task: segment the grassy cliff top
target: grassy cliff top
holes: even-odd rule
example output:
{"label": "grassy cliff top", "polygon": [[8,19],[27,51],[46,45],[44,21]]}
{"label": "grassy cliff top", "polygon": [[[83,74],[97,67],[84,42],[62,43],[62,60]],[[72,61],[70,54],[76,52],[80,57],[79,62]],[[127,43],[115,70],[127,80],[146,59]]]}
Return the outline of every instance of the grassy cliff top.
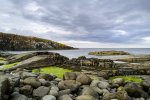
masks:
{"label": "grassy cliff top", "polygon": [[61,43],[55,42],[54,41],[40,38],[28,36],[16,35],[17,34],[4,33],[0,32],[0,50],[41,50],[56,49],[72,49],[74,48]]}

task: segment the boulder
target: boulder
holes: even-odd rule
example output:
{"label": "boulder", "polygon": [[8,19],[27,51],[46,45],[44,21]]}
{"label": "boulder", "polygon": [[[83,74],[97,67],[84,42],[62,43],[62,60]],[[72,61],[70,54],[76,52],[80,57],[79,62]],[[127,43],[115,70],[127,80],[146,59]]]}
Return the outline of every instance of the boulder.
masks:
{"label": "boulder", "polygon": [[99,88],[104,89],[111,87],[110,86],[110,84],[108,82],[104,81],[99,81],[99,83],[97,84]]}
{"label": "boulder", "polygon": [[32,87],[36,88],[40,86],[41,86],[41,84],[37,78],[33,77],[29,77],[23,80],[23,83],[27,85],[31,85]]}
{"label": "boulder", "polygon": [[77,75],[75,74],[77,73],[71,72],[65,72],[63,77],[64,77],[65,80],[76,80]]}
{"label": "boulder", "polygon": [[60,81],[58,85],[59,89],[61,90],[70,89],[72,91],[76,91],[79,87],[81,84],[80,82],[73,80],[62,80],[64,81]]}
{"label": "boulder", "polygon": [[32,86],[28,85],[26,85],[20,88],[20,93],[26,95],[27,96],[31,95],[33,90]]}
{"label": "boulder", "polygon": [[80,82],[82,85],[89,85],[91,83],[92,79],[86,75],[84,74],[80,74],[79,76],[78,74],[76,81]]}
{"label": "boulder", "polygon": [[48,94],[50,88],[49,87],[41,86],[39,87],[38,88],[33,90],[33,96],[36,97],[42,97]]}
{"label": "boulder", "polygon": [[114,84],[118,84],[119,86],[123,86],[125,84],[125,80],[122,78],[116,78],[112,80],[113,85]]}
{"label": "boulder", "polygon": [[41,73],[38,77],[38,79],[44,79],[48,81],[52,81],[55,77],[49,74],[47,74]]}
{"label": "boulder", "polygon": [[44,100],[56,100],[56,97],[52,95],[46,95],[41,99]]}
{"label": "boulder", "polygon": [[21,77],[23,79],[30,77],[37,77],[37,75],[33,73],[29,72],[22,72]]}
{"label": "boulder", "polygon": [[50,90],[49,93],[49,95],[58,96],[58,91],[56,90]]}
{"label": "boulder", "polygon": [[7,99],[6,96],[9,92],[10,90],[10,83],[9,79],[3,76],[0,76],[0,100],[6,100]]}
{"label": "boulder", "polygon": [[141,87],[140,87],[135,83],[127,83],[124,88],[127,92],[129,96],[134,97],[140,98],[138,97],[148,98],[148,94],[141,89]]}
{"label": "boulder", "polygon": [[87,95],[82,95],[80,96],[79,96],[75,99],[78,100],[96,100],[93,96]]}
{"label": "boulder", "polygon": [[128,95],[126,91],[117,91],[119,92],[111,93],[106,93],[103,95],[103,99],[101,100],[129,100],[128,97]]}
{"label": "boulder", "polygon": [[80,93],[80,95],[89,95],[97,99],[99,99],[99,96],[97,92],[96,91],[95,92],[93,88],[88,86],[84,86]]}
{"label": "boulder", "polygon": [[71,90],[69,89],[65,89],[67,90],[62,90],[58,92],[58,96],[67,95],[71,94]]}
{"label": "boulder", "polygon": [[11,96],[9,100],[29,100],[26,96],[18,93],[19,92],[15,92],[11,94]]}
{"label": "boulder", "polygon": [[44,79],[39,79],[39,82],[44,86],[50,86],[50,84],[51,86],[50,81],[47,81]]}
{"label": "boulder", "polygon": [[73,100],[70,95],[63,95],[59,97],[58,96],[58,100]]}
{"label": "boulder", "polygon": [[148,91],[150,87],[150,81],[149,80],[145,80],[141,82],[141,86],[142,86],[144,90]]}

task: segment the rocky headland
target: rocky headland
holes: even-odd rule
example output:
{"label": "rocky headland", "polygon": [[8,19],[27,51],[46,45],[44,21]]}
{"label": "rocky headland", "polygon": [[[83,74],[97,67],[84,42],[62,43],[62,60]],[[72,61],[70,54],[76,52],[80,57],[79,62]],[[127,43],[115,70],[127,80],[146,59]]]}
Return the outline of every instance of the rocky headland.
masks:
{"label": "rocky headland", "polygon": [[35,50],[49,50],[53,49],[51,50],[66,49],[73,49],[73,47],[68,46],[64,44],[59,43],[49,40],[39,38],[35,37],[25,36],[17,35],[13,34],[5,33],[0,32],[0,50],[11,51],[20,51]]}

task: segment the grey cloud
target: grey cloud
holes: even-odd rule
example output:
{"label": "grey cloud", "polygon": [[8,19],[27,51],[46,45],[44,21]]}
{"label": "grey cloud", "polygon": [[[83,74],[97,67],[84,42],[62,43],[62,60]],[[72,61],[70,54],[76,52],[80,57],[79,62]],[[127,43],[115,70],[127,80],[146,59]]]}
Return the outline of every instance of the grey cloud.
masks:
{"label": "grey cloud", "polygon": [[[32,22],[40,23],[38,24],[44,23],[47,25],[53,25],[61,28],[67,31],[69,31],[73,33],[74,34],[70,34],[63,36],[64,35],[59,35],[52,32],[47,32],[43,38],[47,38],[55,40],[72,40],[89,41],[107,43],[137,43],[137,41],[142,42],[142,37],[150,36],[150,30],[148,30],[150,26],[150,0],[71,0],[73,1],[67,0],[10,0],[6,2],[16,10],[12,10],[10,14],[14,13],[14,16],[18,17],[18,16],[25,20],[34,21]],[[32,2],[33,2],[39,6],[40,8],[36,11],[32,13],[26,10],[25,7]],[[112,30],[121,30],[127,32],[127,35],[123,34],[116,33]],[[24,33],[21,29],[21,31],[24,35],[25,33],[29,29],[24,30]],[[8,7],[8,9],[4,9],[7,11],[13,9]],[[34,32],[28,32],[31,33],[34,35]],[[41,15],[39,14],[38,16],[38,13],[42,13]],[[12,30],[13,33],[16,30]],[[36,35],[39,36],[40,38],[40,35]],[[15,29],[18,30],[20,29]],[[117,34],[119,35],[114,35]]]}

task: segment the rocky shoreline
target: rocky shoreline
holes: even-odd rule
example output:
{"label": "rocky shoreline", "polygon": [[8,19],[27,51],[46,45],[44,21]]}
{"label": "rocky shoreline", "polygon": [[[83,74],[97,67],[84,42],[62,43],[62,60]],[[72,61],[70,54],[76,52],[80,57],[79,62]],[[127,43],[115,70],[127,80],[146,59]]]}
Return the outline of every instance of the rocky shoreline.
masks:
{"label": "rocky shoreline", "polygon": [[0,100],[150,100],[150,76],[147,76],[144,80],[144,77],[141,83],[127,82],[125,82],[125,80],[121,78],[116,78],[111,81],[112,80],[106,80],[106,79],[102,77],[98,77],[98,79],[92,79],[88,76],[85,74],[78,72],[66,72],[63,79],[60,79],[53,75],[36,73],[32,73],[31,70],[22,69],[18,68],[17,70],[10,72],[5,73],[3,72],[0,73]]}
{"label": "rocky shoreline", "polygon": [[[57,53],[47,52],[32,52],[30,53],[26,53],[14,55],[10,55],[4,54],[2,55],[7,55],[5,58],[5,65],[9,64],[14,66],[5,68],[0,71],[0,100],[150,100],[150,70],[149,65],[135,64],[137,65],[129,64],[116,64],[113,60],[107,59],[87,58],[83,56],[76,58],[70,59]],[[39,68],[48,66],[52,66],[56,65],[59,67],[73,70],[73,72],[64,72],[63,78],[59,78],[55,75],[38,72],[34,73],[33,69],[41,70]],[[133,81],[127,81],[123,78],[115,78],[111,80],[109,78],[113,76],[118,76],[121,75],[129,77],[126,75],[135,75],[136,78],[139,74],[141,80],[137,82]],[[17,64],[13,64],[17,62]]]}

